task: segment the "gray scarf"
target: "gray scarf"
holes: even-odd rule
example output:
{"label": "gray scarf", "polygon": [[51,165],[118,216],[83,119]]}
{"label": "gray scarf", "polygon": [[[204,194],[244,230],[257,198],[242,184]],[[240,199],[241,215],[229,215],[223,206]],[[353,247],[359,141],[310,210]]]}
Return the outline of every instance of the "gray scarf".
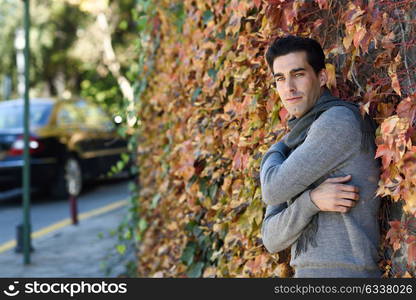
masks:
{"label": "gray scarf", "polygon": [[[359,122],[362,133],[361,146],[361,150],[367,153],[370,149],[370,145],[374,144],[374,136],[377,125],[372,118],[367,115],[366,114],[364,120],[361,116],[359,106],[358,104],[344,101],[331,95],[328,89],[325,89],[321,97],[318,99],[313,108],[300,118],[291,118],[288,122],[288,126],[291,131],[285,138],[284,142],[290,149],[290,153],[297,148],[306,138],[308,130],[314,121],[326,110],[334,106],[344,106],[348,108],[352,111]],[[309,244],[315,247],[317,246],[315,238],[318,227],[318,218],[319,214],[315,214],[311,221],[301,234],[297,241],[295,253],[295,257],[302,252],[306,251]],[[313,183],[308,189],[317,187]],[[292,199],[289,204],[301,194],[299,194]]]}

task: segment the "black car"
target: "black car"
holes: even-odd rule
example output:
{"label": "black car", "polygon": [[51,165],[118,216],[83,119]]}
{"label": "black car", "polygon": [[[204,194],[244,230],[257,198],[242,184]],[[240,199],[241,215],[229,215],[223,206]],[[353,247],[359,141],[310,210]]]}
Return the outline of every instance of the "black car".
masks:
{"label": "black car", "polygon": [[[122,153],[127,153],[127,141],[117,134],[117,127],[111,118],[98,106],[83,100],[30,99],[30,142],[31,186],[49,191],[55,197],[67,197],[70,193],[77,196],[81,191],[84,181],[107,174],[111,167],[119,161]],[[22,99],[0,101],[0,190],[7,190],[20,187],[22,183],[23,149],[23,119],[24,103]]]}

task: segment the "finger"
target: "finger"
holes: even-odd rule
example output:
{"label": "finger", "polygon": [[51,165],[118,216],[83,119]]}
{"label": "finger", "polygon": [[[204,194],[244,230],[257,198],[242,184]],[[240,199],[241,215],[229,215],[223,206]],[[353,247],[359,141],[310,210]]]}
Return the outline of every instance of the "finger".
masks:
{"label": "finger", "polygon": [[343,191],[350,192],[359,193],[359,187],[353,185],[341,184],[337,184],[337,188],[339,191]]}
{"label": "finger", "polygon": [[349,212],[351,209],[350,207],[342,206],[336,206],[335,209],[336,212],[345,213]]}
{"label": "finger", "polygon": [[343,206],[347,208],[351,208],[355,206],[356,204],[356,202],[351,200],[345,199],[340,199],[336,201],[336,206]]}
{"label": "finger", "polygon": [[356,201],[359,200],[359,193],[352,192],[346,191],[340,191],[342,192],[338,192],[337,195],[340,198],[347,199]]}
{"label": "finger", "polygon": [[338,177],[328,178],[324,181],[329,182],[342,182],[347,181],[351,179],[351,175],[345,175],[347,176]]}

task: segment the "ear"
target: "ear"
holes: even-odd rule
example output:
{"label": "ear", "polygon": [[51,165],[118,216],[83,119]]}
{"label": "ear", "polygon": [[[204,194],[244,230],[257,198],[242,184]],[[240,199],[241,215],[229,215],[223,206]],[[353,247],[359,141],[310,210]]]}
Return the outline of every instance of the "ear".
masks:
{"label": "ear", "polygon": [[323,69],[319,72],[318,76],[320,83],[320,87],[322,87],[326,86],[328,79],[328,73],[326,69],[325,68]]}

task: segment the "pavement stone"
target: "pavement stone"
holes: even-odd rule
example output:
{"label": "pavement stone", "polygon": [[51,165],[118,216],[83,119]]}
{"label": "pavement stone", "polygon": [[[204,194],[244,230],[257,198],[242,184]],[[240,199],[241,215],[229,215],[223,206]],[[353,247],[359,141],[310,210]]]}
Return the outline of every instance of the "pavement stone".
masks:
{"label": "pavement stone", "polygon": [[118,240],[117,235],[113,233],[122,221],[127,212],[127,207],[122,207],[115,210],[87,219],[80,221],[78,225],[70,225],[59,229],[36,239],[32,239],[32,244],[35,251],[31,252],[31,264],[27,265],[23,265],[23,254],[15,253],[14,249],[5,252],[0,254],[0,277],[12,278],[35,277],[68,278],[92,278],[117,277],[126,276],[126,269],[125,264],[130,260],[134,260],[134,250],[131,250],[126,254],[122,256],[117,252],[116,247]]}

